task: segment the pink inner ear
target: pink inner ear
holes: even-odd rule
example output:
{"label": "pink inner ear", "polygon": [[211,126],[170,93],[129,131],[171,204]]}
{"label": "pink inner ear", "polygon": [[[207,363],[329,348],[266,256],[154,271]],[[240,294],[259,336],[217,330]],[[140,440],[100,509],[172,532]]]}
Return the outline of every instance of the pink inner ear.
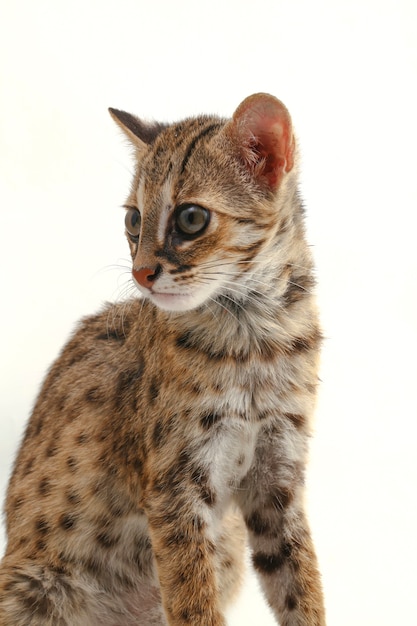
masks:
{"label": "pink inner ear", "polygon": [[285,106],[276,98],[267,94],[256,94],[243,101],[234,114],[233,120],[247,165],[251,168],[255,176],[264,178],[272,189],[277,187],[281,180],[284,173],[290,171],[294,164],[294,141],[290,116]]}

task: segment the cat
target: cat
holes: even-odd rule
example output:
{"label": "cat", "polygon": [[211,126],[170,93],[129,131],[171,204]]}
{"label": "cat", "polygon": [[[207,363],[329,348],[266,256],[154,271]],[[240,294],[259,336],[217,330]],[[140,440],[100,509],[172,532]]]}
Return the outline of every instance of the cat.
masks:
{"label": "cat", "polygon": [[125,112],[110,108],[110,113],[134,149],[136,170],[125,208],[125,228],[132,259],[132,279],[141,296],[106,306],[99,314],[83,319],[48,373],[30,418],[11,477],[6,504],[8,543],[0,569],[0,625],[5,626],[223,626],[225,606],[234,597],[241,581],[246,534],[254,567],[277,622],[283,626],[325,626],[320,573],[303,505],[303,485],[310,421],[315,402],[321,334],[315,302],[313,262],[305,239],[303,210],[297,184],[298,154],[289,112],[277,98],[262,93],[245,98],[230,119],[204,115],[171,124],[147,123]]}

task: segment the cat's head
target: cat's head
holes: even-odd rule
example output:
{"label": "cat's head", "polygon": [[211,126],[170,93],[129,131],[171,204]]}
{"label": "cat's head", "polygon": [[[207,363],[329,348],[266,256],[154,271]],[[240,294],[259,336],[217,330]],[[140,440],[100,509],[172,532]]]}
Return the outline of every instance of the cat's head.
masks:
{"label": "cat's head", "polygon": [[127,113],[110,108],[111,115],[134,146],[136,157],[136,171],[126,208],[125,225],[133,262],[132,275],[139,290],[157,306],[168,311],[184,311],[196,308],[210,301],[222,298],[224,302],[244,299],[247,292],[253,289],[253,276],[259,273],[259,268],[269,262],[265,251],[287,227],[291,218],[288,200],[295,196],[295,142],[289,113],[280,101],[268,94],[255,94],[244,100],[236,110],[231,120],[210,116],[202,116],[167,125],[147,123]]}

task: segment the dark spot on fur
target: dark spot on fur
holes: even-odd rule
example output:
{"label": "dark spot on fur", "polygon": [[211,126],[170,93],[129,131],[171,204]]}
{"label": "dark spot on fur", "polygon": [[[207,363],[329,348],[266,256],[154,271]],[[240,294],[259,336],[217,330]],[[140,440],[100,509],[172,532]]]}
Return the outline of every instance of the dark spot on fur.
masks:
{"label": "dark spot on fur", "polygon": [[290,348],[292,352],[305,352],[318,349],[322,340],[322,336],[320,331],[317,328],[311,335],[304,337],[300,337],[293,340],[291,344]]}
{"label": "dark spot on fur", "polygon": [[135,457],[132,462],[131,465],[134,471],[138,474],[142,474],[143,468],[143,464],[141,460],[137,457]]}
{"label": "dark spot on fur", "polygon": [[189,622],[191,621],[192,617],[191,613],[187,608],[180,613],[181,620],[188,623]]}
{"label": "dark spot on fur", "polygon": [[258,412],[257,419],[260,421],[262,421],[272,417],[275,414],[269,410],[267,410],[259,413]]}
{"label": "dark spot on fur", "polygon": [[[188,525],[182,525],[178,523],[178,513],[174,512],[173,521],[177,523],[171,525],[172,530],[167,534],[166,539],[167,545],[182,545],[189,542],[191,538],[195,542],[201,542],[201,534],[206,524],[199,516],[195,516],[190,519]],[[204,541],[206,547],[209,552],[212,552],[212,543],[209,541]]]}
{"label": "dark spot on fur", "polygon": [[107,549],[108,549],[115,546],[119,541],[119,537],[115,537],[106,532],[100,532],[96,537],[97,542],[103,547]]}
{"label": "dark spot on fur", "polygon": [[209,506],[214,506],[216,502],[216,495],[210,487],[209,484],[209,479],[206,473],[201,468],[197,468],[192,472],[191,477],[192,481],[198,486],[200,491],[200,495],[203,501]]}
{"label": "dark spot on fur", "polygon": [[180,265],[175,269],[173,269],[169,270],[169,274],[173,275],[177,274],[191,270],[194,266],[192,265],[188,265],[182,264],[184,265]]}
{"label": "dark spot on fur", "polygon": [[155,447],[158,448],[160,445],[163,439],[164,433],[164,426],[162,421],[161,420],[157,420],[154,427],[152,439]]}
{"label": "dark spot on fur", "polygon": [[297,599],[293,596],[292,595],[288,595],[286,598],[285,603],[286,607],[289,611],[293,611],[294,610],[298,607],[298,603]]}
{"label": "dark spot on fur", "polygon": [[254,568],[259,572],[265,574],[272,574],[281,569],[284,564],[285,560],[282,554],[278,554],[268,555],[259,551],[258,553],[254,554],[252,558]]}
{"label": "dark spot on fur", "polygon": [[181,471],[182,470],[188,466],[190,462],[190,456],[189,452],[185,449],[183,449],[180,453],[178,459],[178,467]]}
{"label": "dark spot on fur", "polygon": [[165,241],[163,248],[157,249],[154,254],[156,258],[162,258],[167,260],[171,264],[176,266],[180,265],[180,261],[179,257],[170,245],[168,241]]}
{"label": "dark spot on fur", "polygon": [[12,505],[15,511],[18,511],[24,503],[25,502],[25,498],[23,496],[19,496],[17,497],[16,497]]}
{"label": "dark spot on fur", "polygon": [[288,281],[287,288],[282,298],[285,304],[288,306],[300,300],[306,296],[310,295],[311,291],[315,284],[314,278],[310,275],[295,276],[291,275]]}
{"label": "dark spot on fur", "polygon": [[35,544],[35,548],[36,552],[44,552],[46,548],[46,544],[45,540],[41,539],[39,540],[37,540]]}
{"label": "dark spot on fur", "polygon": [[69,458],[68,456],[66,463],[68,468],[72,473],[76,472],[78,465],[77,461],[74,457],[70,456]]}
{"label": "dark spot on fur", "polygon": [[271,534],[272,528],[270,522],[263,517],[259,512],[255,511],[250,516],[245,519],[246,524],[249,530],[254,534],[259,536],[264,535]]}
{"label": "dark spot on fur", "polygon": [[68,571],[65,567],[61,565],[62,566],[50,566],[51,571],[53,571],[56,575],[60,576],[64,575],[68,575]]}
{"label": "dark spot on fur", "polygon": [[305,416],[301,415],[301,414],[285,413],[284,418],[289,420],[295,427],[295,428],[300,429],[304,428],[306,424],[306,420]]}
{"label": "dark spot on fur", "polygon": [[166,544],[169,546],[174,546],[183,545],[187,540],[187,533],[183,531],[180,527],[177,527],[171,532],[167,534],[166,539]]}
{"label": "dark spot on fur", "polygon": [[184,449],[179,453],[177,464],[169,467],[160,473],[156,478],[153,487],[157,492],[164,493],[169,493],[174,490],[178,493],[185,488],[185,476],[189,473],[190,459],[189,453]]}
{"label": "dark spot on fur", "polygon": [[76,523],[76,516],[73,515],[69,513],[62,515],[59,521],[59,523],[62,529],[67,530],[72,530],[74,527]]}
{"label": "dark spot on fur", "polygon": [[239,247],[240,254],[243,255],[243,253],[248,253],[248,257],[246,258],[252,259],[256,254],[260,248],[264,245],[265,241],[265,239],[258,239],[257,241],[249,245]]}
{"label": "dark spot on fur", "polygon": [[194,347],[194,343],[191,337],[191,333],[186,332],[176,338],[176,343],[177,347],[184,348],[192,348]]}
{"label": "dark spot on fur", "polygon": [[124,331],[123,333],[114,328],[101,333],[96,336],[96,339],[100,341],[113,341],[124,342],[124,341],[126,337],[126,329],[124,326]]}
{"label": "dark spot on fur", "polygon": [[125,409],[130,406],[132,410],[136,411],[136,401],[138,389],[138,385],[142,377],[145,367],[145,363],[143,358],[139,357],[138,362],[135,368],[122,371],[119,373],[116,384],[115,405],[117,410],[121,410]]}
{"label": "dark spot on fur", "polygon": [[202,416],[200,420],[201,425],[202,425],[205,430],[209,430],[210,428],[216,424],[221,420],[222,416],[217,413],[213,412],[211,413],[207,413]]}
{"label": "dark spot on fur", "polygon": [[241,218],[233,217],[232,219],[238,223],[244,225],[242,224],[256,225],[256,223],[254,219],[248,218]]}
{"label": "dark spot on fur", "polygon": [[44,416],[43,414],[39,414],[36,418],[33,419],[33,433],[35,436],[39,435],[42,429],[44,421]]}
{"label": "dark spot on fur", "polygon": [[58,413],[60,413],[64,411],[65,405],[67,400],[67,396],[63,394],[60,394],[56,399],[56,408]]}
{"label": "dark spot on fur", "polygon": [[69,504],[74,505],[78,505],[81,501],[81,496],[74,490],[69,489],[66,493],[66,498]]}
{"label": "dark spot on fur", "polygon": [[105,399],[103,391],[100,387],[95,386],[91,388],[86,392],[85,396],[85,400],[89,403],[104,403]]}
{"label": "dark spot on fur", "polygon": [[21,548],[28,544],[29,542],[29,538],[25,536],[19,538],[18,547]]}
{"label": "dark spot on fur", "polygon": [[156,400],[159,394],[160,386],[159,382],[157,381],[155,377],[153,377],[151,381],[148,394],[149,400],[151,404]]}
{"label": "dark spot on fur", "polygon": [[132,560],[139,569],[141,572],[149,570],[152,566],[153,562],[153,557],[152,546],[150,540],[147,536],[140,536],[135,539],[133,552],[132,555]]}
{"label": "dark spot on fur", "polygon": [[49,531],[50,527],[47,521],[43,518],[39,518],[35,523],[35,531],[42,535],[46,535]]}
{"label": "dark spot on fur", "polygon": [[204,345],[200,345],[197,336],[195,339],[191,333],[187,332],[180,335],[176,338],[176,346],[183,349],[190,350],[196,350],[210,360],[217,361],[223,361],[232,358],[233,360],[244,361],[246,353],[241,352],[234,354],[221,350],[216,351],[209,347]]}
{"label": "dark spot on fur", "polygon": [[76,438],[76,443],[80,445],[83,445],[88,442],[89,438],[89,436],[85,433],[80,433]]}
{"label": "dark spot on fur", "polygon": [[[59,449],[55,442],[51,442],[51,444],[49,444],[46,450],[46,457],[49,458],[56,456],[56,453],[57,455]],[[56,439],[54,436],[54,440]]]}
{"label": "dark spot on fur", "polygon": [[46,496],[50,494],[51,490],[51,486],[50,481],[49,479],[45,477],[40,481],[38,489],[41,496]]}
{"label": "dark spot on fur", "polygon": [[33,466],[34,462],[34,458],[30,458],[26,463],[24,466],[23,473],[26,474],[31,473]]}

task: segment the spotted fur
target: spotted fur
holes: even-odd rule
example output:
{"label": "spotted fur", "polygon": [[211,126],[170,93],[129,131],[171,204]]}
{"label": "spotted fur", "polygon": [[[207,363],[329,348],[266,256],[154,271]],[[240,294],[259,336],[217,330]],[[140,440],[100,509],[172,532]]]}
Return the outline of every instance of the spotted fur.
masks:
{"label": "spotted fur", "polygon": [[132,258],[132,278],[144,297],[106,307],[101,313],[83,320],[47,375],[26,430],[10,482],[6,504],[8,544],[0,569],[0,624],[4,626],[186,626],[225,626],[224,608],[240,584],[246,527],[253,562],[268,602],[281,626],[325,626],[324,610],[316,559],[303,507],[304,470],[317,382],[317,366],[321,337],[313,294],[314,282],[312,260],[304,238],[303,211],[297,188],[297,155],[290,117],[284,106],[272,96],[260,93],[243,101],[230,121],[207,115],[169,125],[145,123],[122,111],[110,111],[135,148],[136,172],[126,206],[126,226]]}

